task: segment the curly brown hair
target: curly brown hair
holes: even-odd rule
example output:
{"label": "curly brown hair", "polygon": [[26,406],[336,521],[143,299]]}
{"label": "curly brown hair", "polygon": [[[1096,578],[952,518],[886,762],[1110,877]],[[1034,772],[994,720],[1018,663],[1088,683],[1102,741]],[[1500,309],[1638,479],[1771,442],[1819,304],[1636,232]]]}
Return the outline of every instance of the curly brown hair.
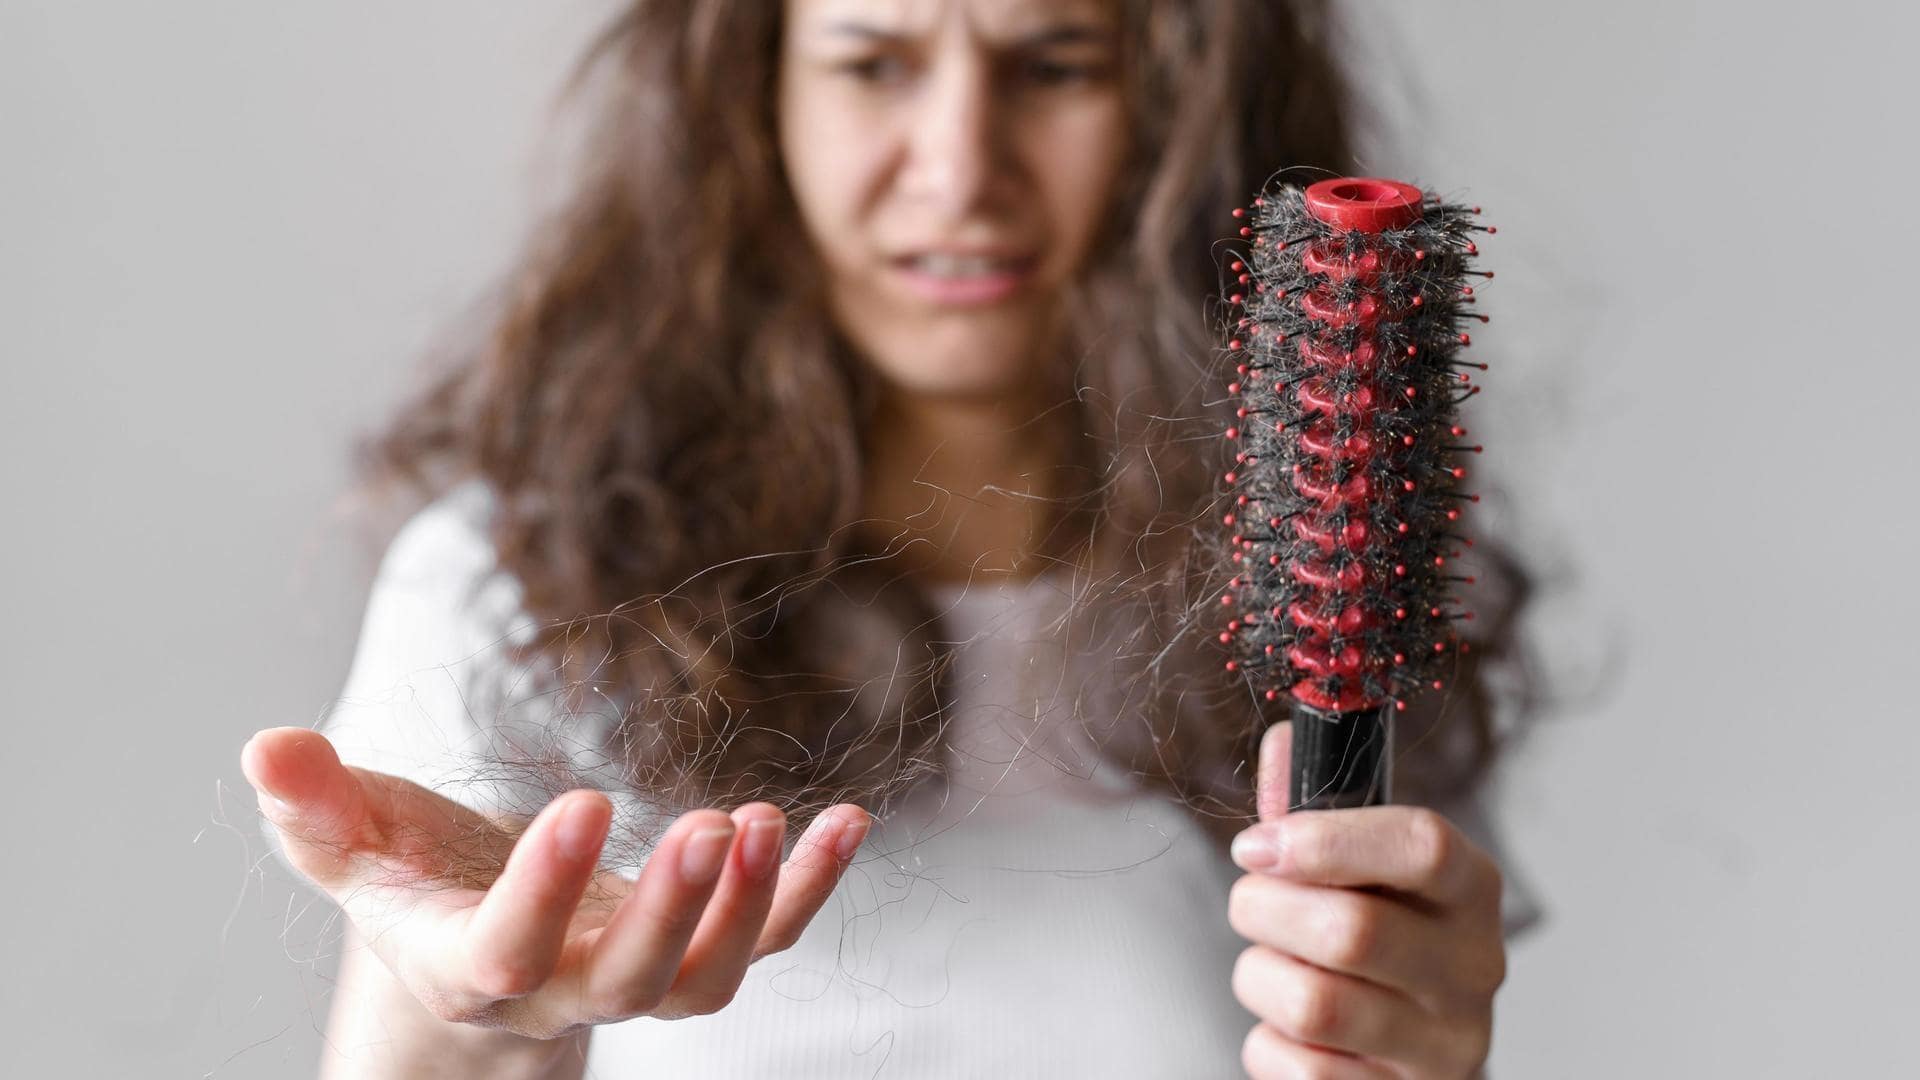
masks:
{"label": "curly brown hair", "polygon": [[[831,319],[776,149],[773,107],[784,5],[753,0],[635,0],[598,36],[568,85],[589,120],[568,198],[537,231],[490,304],[484,332],[363,448],[367,484],[432,494],[461,479],[481,478],[496,496],[490,538],[541,630],[516,653],[546,671],[567,702],[584,686],[624,688],[626,778],[663,807],[770,797],[801,819],[840,800],[875,805],[939,769],[945,657],[937,615],[901,568],[888,530],[859,518],[874,382]],[[1351,173],[1351,98],[1332,57],[1330,19],[1321,0],[1122,0],[1124,67],[1135,137],[1107,226],[1064,305],[1072,320],[1062,355],[1078,359],[1058,406],[1073,413],[1072,489],[1062,498],[1053,551],[1075,580],[1080,637],[1121,677],[1108,750],[1144,780],[1176,793],[1222,833],[1249,815],[1247,752],[1269,709],[1221,676],[1219,653],[1195,614],[1213,568],[1197,521],[1211,517],[1220,404],[1208,380],[1220,270],[1212,242],[1231,213],[1280,166]],[[1492,697],[1475,667],[1455,680],[1448,740],[1414,739],[1402,749],[1402,800],[1436,800],[1471,787],[1493,758]],[[1522,579],[1496,555],[1510,582],[1508,616],[1480,620],[1479,663],[1500,660]],[[1437,720],[1436,702],[1401,731]]]}

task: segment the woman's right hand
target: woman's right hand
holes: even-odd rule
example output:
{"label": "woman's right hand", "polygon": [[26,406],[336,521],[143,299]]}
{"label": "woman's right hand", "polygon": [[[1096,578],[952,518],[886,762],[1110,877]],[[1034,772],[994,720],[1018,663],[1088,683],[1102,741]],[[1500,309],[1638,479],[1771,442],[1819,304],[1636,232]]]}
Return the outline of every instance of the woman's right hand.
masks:
{"label": "woman's right hand", "polygon": [[282,727],[257,732],[242,749],[241,765],[291,864],[334,899],[391,972],[437,1017],[546,1040],[641,1015],[668,1018],[711,1013],[730,1003],[751,961],[791,946],[831,893],[870,825],[868,814],[845,803],[821,813],[781,869],[785,816],[773,805],[753,802],[728,814],[706,808],[682,815],[663,835],[636,882],[596,867],[613,813],[606,796],[587,789],[557,796],[519,832],[405,779],[344,765],[326,738],[306,728]]}

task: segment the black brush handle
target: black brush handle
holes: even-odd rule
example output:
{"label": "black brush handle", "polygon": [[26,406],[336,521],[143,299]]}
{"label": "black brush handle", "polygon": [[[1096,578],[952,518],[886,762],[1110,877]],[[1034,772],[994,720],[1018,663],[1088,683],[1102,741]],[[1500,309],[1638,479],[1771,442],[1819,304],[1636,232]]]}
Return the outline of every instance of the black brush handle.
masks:
{"label": "black brush handle", "polygon": [[1344,713],[1325,713],[1305,707],[1295,707],[1292,718],[1290,810],[1350,808],[1385,804],[1391,801],[1392,741],[1392,706]]}

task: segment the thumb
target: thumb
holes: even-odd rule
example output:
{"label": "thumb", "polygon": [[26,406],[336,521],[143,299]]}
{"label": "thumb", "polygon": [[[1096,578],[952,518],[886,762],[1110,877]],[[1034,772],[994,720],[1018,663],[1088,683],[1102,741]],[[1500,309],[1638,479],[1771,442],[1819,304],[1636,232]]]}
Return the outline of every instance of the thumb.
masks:
{"label": "thumb", "polygon": [[1256,768],[1256,807],[1258,819],[1263,822],[1274,820],[1286,814],[1290,805],[1290,756],[1292,737],[1291,720],[1273,724],[1262,737],[1259,747]]}
{"label": "thumb", "polygon": [[256,732],[241,749],[242,772],[257,792],[262,813],[281,835],[283,850],[296,867],[322,884],[345,872],[355,853],[380,844],[381,831],[370,812],[369,800],[357,776],[341,762],[331,743],[323,736],[306,728],[280,727]]}

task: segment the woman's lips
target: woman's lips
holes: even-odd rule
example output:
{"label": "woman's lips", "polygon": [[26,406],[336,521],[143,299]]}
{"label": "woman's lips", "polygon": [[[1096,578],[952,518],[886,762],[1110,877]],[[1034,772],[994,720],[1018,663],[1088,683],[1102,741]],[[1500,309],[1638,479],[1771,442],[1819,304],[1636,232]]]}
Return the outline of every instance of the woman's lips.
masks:
{"label": "woman's lips", "polygon": [[978,306],[1002,302],[1020,291],[1032,277],[1037,261],[1031,257],[980,259],[968,256],[912,256],[891,261],[890,267],[908,291],[931,303],[944,306]]}

